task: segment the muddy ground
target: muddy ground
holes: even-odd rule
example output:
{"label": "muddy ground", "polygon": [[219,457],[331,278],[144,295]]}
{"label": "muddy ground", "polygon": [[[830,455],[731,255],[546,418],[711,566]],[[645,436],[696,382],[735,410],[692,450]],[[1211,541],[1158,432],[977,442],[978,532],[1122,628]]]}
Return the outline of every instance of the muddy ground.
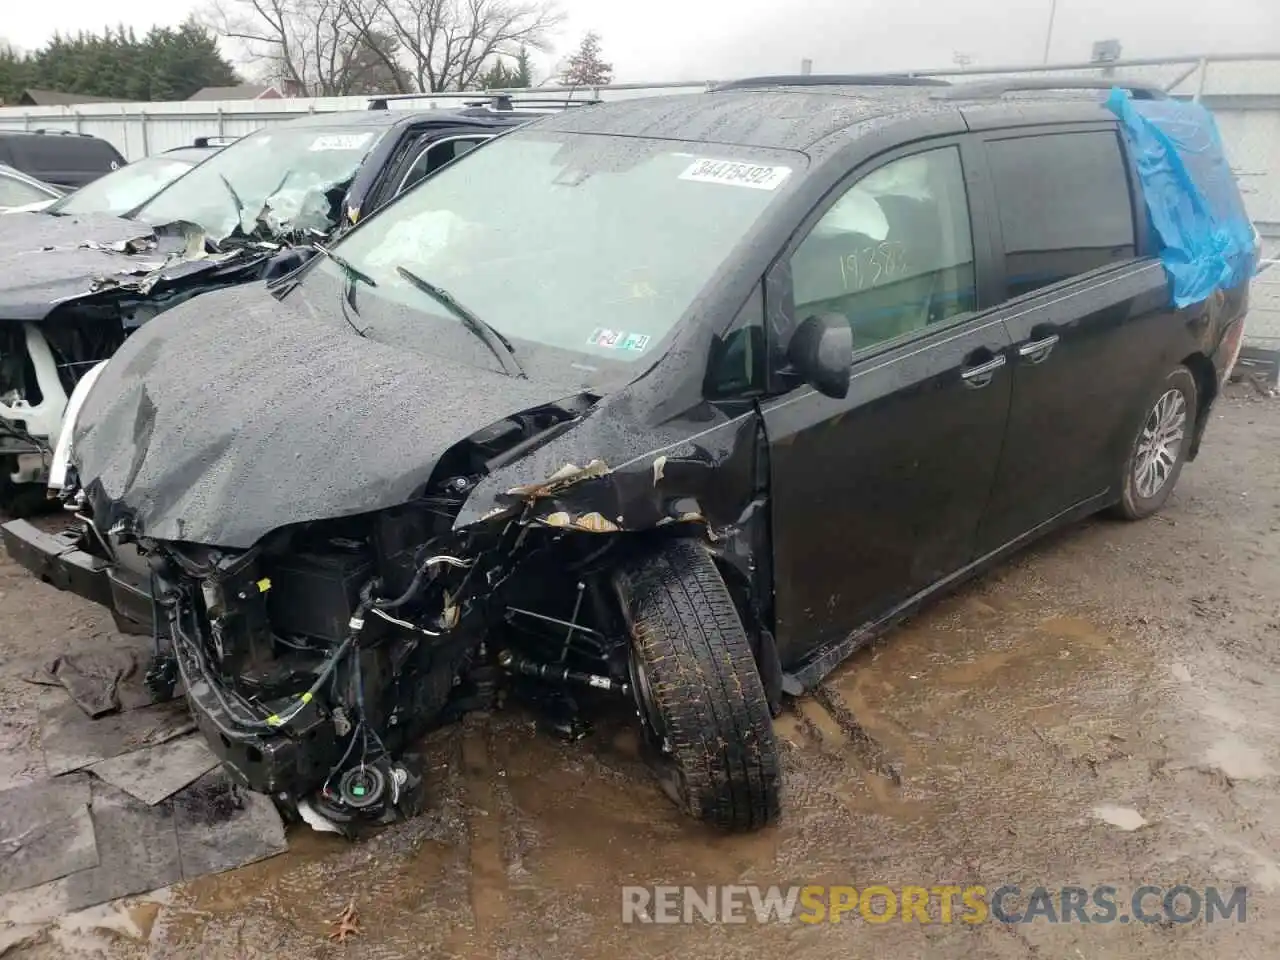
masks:
{"label": "muddy ground", "polygon": [[[11,929],[12,956],[49,957],[101,952],[120,957],[462,957],[499,958],[759,957],[776,950],[802,958],[1180,958],[1273,956],[1280,936],[1280,749],[1280,404],[1243,387],[1219,404],[1200,459],[1186,470],[1165,513],[1140,525],[1097,519],[1053,537],[884,638],[779,719],[789,789],[781,825],[747,838],[717,836],[679,816],[648,777],[627,726],[605,721],[587,742],[570,745],[551,740],[519,712],[478,718],[430,738],[430,812],[360,844],[295,829],[288,855],[56,923]],[[744,884],[1037,885],[1112,884],[1123,899],[1140,884],[1249,885],[1246,922],[1079,925],[868,924],[851,916],[841,924],[622,926],[620,888],[625,884]],[[37,691],[16,678],[60,650],[110,639],[110,621],[88,604],[39,584],[6,561],[0,567],[0,780],[43,774],[31,707]],[[359,915],[361,933],[342,946],[328,940],[332,920],[350,901]]]}

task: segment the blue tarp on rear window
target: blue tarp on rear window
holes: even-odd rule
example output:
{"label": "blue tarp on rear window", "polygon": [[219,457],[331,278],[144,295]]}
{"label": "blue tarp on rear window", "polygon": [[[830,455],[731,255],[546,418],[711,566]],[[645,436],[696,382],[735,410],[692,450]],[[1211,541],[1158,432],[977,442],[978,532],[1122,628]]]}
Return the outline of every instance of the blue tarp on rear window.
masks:
{"label": "blue tarp on rear window", "polygon": [[1250,279],[1256,266],[1255,234],[1229,166],[1213,115],[1203,106],[1173,99],[1137,100],[1118,88],[1111,90],[1106,106],[1119,117],[1138,171],[1150,220],[1160,241],[1160,255],[1169,277],[1174,302],[1179,308],[1207,300],[1216,289],[1233,287]]}

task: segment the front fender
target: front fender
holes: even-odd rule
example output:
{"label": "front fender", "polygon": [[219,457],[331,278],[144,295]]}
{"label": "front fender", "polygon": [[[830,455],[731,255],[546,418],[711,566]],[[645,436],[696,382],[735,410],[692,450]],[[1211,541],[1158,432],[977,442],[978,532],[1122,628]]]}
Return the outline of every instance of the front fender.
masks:
{"label": "front fender", "polygon": [[732,525],[751,498],[754,487],[754,444],[756,425],[753,411],[732,416],[708,405],[651,430],[626,420],[619,411],[604,404],[591,412],[572,430],[486,476],[472,492],[455,521],[454,529],[460,530],[507,515],[527,523],[599,533],[648,530],[675,522]]}

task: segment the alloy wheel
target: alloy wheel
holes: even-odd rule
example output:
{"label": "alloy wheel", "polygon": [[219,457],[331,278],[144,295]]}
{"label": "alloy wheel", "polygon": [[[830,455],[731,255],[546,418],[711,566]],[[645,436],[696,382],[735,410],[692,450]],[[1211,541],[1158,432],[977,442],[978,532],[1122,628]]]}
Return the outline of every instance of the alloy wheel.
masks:
{"label": "alloy wheel", "polygon": [[1149,415],[1139,437],[1133,470],[1134,485],[1138,495],[1144,499],[1149,499],[1157,495],[1168,481],[1180,456],[1187,426],[1187,403],[1183,392],[1177,389],[1169,389],[1158,400]]}

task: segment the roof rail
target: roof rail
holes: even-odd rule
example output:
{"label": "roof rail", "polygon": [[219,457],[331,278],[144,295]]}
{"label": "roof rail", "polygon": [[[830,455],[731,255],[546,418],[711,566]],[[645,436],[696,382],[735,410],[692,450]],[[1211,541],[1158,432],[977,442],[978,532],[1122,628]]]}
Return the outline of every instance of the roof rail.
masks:
{"label": "roof rail", "polygon": [[[600,103],[599,99],[592,97],[576,99],[572,96],[558,97],[535,96],[525,97],[505,92],[498,92],[489,96],[462,101],[462,106],[473,109],[479,108],[500,112],[516,111],[525,107],[546,109],[565,108]],[[419,93],[379,95],[370,98],[368,105],[369,110],[386,110],[390,101],[426,99],[443,96],[437,93],[423,92]]]}
{"label": "roof rail", "polygon": [[41,135],[52,135],[73,136],[88,137],[93,135],[70,130],[51,128],[37,128],[28,132]]}
{"label": "roof rail", "polygon": [[398,94],[380,95],[374,96],[369,99],[367,109],[374,110],[386,110],[390,101],[394,101],[425,98],[431,95],[423,92],[415,94]]}
{"label": "roof rail", "polygon": [[941,99],[996,99],[1009,92],[1072,90],[1109,90],[1116,87],[1129,91],[1136,99],[1163,99],[1167,96],[1161,88],[1145,84],[1128,82],[1114,78],[1068,78],[1022,77],[954,83],[945,90],[938,91],[934,96]]}
{"label": "roof rail", "polygon": [[589,105],[603,102],[596,98],[575,99],[571,97],[519,97],[501,93],[489,98],[465,101],[465,107],[497,112],[506,112],[522,110],[532,110],[551,111]]}
{"label": "roof rail", "polygon": [[935,78],[915,76],[905,74],[819,75],[779,75],[748,77],[716,84],[710,88],[712,92],[776,86],[911,86],[946,87],[950,85],[947,81]]}

